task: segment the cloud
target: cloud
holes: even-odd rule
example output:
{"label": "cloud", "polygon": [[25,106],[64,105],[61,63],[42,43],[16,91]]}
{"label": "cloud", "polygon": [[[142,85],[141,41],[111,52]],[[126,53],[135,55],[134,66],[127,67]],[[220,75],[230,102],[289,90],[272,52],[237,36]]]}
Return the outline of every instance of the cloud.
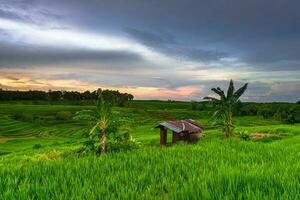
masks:
{"label": "cloud", "polygon": [[51,11],[44,5],[35,0],[9,0],[11,1],[7,1],[0,4],[0,18],[4,18],[21,22],[32,23],[37,25],[41,25],[45,26],[46,25],[58,28],[57,26],[57,22],[55,21],[60,21],[64,19],[64,15],[56,13],[55,11]]}
{"label": "cloud", "polygon": [[108,64],[117,68],[120,66],[128,66],[132,64],[133,66],[137,67],[136,64],[142,62],[143,58],[138,54],[132,52],[128,52],[119,50],[98,50],[84,49],[58,48],[50,48],[41,46],[23,45],[15,45],[7,44],[1,46],[3,47],[0,51],[0,67],[9,67],[44,66],[83,66],[81,65],[98,66]]}
{"label": "cloud", "polygon": [[[299,93],[295,88],[299,86],[300,70],[299,48],[300,44],[299,8],[300,2],[295,0],[288,1],[284,0],[258,0],[246,1],[234,0],[222,1],[216,0],[204,1],[188,0],[184,1],[178,0],[149,1],[143,0],[114,1],[106,0],[99,1],[93,0],[88,2],[81,0],[12,0],[0,2],[0,71],[2,76],[1,85],[17,84],[19,80],[26,83],[26,87],[59,88],[59,84],[80,89],[99,86],[124,89],[135,93],[141,98],[150,98],[151,94],[156,94],[155,98],[179,97],[183,99],[198,98],[211,94],[210,88],[217,86],[227,87],[229,78],[237,79],[237,84],[247,81],[251,83],[244,99],[265,101],[280,100],[293,101],[299,97]],[[199,88],[190,94],[184,93],[192,88]],[[14,77],[18,80],[12,80],[6,77]]]}
{"label": "cloud", "polygon": [[133,28],[126,28],[125,30],[131,37],[149,47],[159,51],[167,55],[176,57],[178,59],[184,59],[196,61],[201,61],[205,62],[210,61],[217,61],[228,56],[228,53],[222,52],[215,50],[208,50],[192,47],[182,44],[177,41],[173,35],[166,33],[161,32],[156,34],[142,30],[138,30]]}

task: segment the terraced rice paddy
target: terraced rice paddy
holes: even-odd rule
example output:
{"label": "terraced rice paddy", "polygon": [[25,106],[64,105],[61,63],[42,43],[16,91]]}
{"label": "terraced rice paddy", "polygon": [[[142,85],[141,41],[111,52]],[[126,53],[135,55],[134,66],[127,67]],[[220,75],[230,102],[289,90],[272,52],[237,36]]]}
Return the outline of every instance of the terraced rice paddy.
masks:
{"label": "terraced rice paddy", "polygon": [[[138,103],[125,108],[116,108],[116,112],[125,119],[121,129],[128,130],[142,145],[140,149],[128,152],[112,153],[99,157],[91,155],[81,156],[74,154],[74,150],[81,146],[86,139],[85,135],[89,123],[76,121],[71,118],[65,120],[57,119],[57,112],[69,112],[73,114],[77,111],[86,108],[82,106],[28,105],[0,105],[0,199],[170,199],[300,199],[300,124],[288,125],[272,119],[265,119],[253,116],[235,117],[236,131],[246,131],[253,133],[276,135],[276,140],[272,138],[254,141],[244,141],[236,137],[232,139],[224,139],[222,132],[210,124],[207,112],[192,111],[181,103],[176,105],[160,103]],[[159,131],[153,128],[158,122],[172,118],[185,118],[191,116],[196,119],[206,127],[204,140],[194,145],[179,144],[160,149],[159,144]],[[15,118],[16,113],[30,113],[29,120]]]}

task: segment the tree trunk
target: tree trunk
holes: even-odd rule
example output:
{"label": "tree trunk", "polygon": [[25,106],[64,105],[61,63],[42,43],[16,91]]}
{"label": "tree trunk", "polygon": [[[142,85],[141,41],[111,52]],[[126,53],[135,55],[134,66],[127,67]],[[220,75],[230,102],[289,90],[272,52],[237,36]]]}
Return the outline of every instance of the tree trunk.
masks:
{"label": "tree trunk", "polygon": [[225,112],[226,117],[225,120],[226,118],[225,132],[225,136],[229,138],[230,136],[231,138],[233,130],[232,117],[232,112],[233,111],[229,110]]}
{"label": "tree trunk", "polygon": [[105,153],[106,145],[106,132],[104,129],[102,132],[100,146],[100,153],[103,154]]}
{"label": "tree trunk", "polygon": [[232,117],[232,113],[230,110],[228,113],[228,133],[227,137],[231,137],[232,135],[233,130]]}

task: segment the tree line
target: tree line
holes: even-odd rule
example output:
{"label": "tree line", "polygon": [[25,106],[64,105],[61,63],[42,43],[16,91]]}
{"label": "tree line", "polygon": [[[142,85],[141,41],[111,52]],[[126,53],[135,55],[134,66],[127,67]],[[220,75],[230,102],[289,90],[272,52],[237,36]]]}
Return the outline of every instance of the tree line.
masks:
{"label": "tree line", "polygon": [[[265,119],[269,119],[271,118],[287,123],[291,124],[300,122],[300,100],[296,103],[272,102],[274,103],[265,103],[243,102],[239,101],[235,103],[235,104],[232,108],[232,114],[235,116],[257,116],[261,117]],[[213,106],[212,106],[211,102],[192,102],[191,105],[192,110],[206,111],[210,111],[213,110]]]}
{"label": "tree line", "polygon": [[106,89],[104,90],[100,89],[90,92],[92,91],[77,92],[79,91],[51,91],[53,90],[46,91],[32,90],[26,91],[10,90],[6,90],[0,89],[0,101],[17,101],[21,100],[42,101],[81,101],[85,100],[89,101],[93,101],[98,99],[98,91],[101,90],[104,97],[105,98],[109,100],[114,100],[116,105],[120,106],[124,106],[125,102],[128,101],[135,99],[133,95],[128,93],[122,93],[117,90],[110,90]]}

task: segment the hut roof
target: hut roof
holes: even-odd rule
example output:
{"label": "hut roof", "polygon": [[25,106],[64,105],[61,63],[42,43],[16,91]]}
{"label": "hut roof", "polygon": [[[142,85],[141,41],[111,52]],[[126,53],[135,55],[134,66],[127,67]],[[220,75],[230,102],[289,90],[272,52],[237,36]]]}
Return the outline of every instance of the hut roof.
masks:
{"label": "hut roof", "polygon": [[157,126],[155,127],[158,128],[164,127],[168,129],[176,133],[186,132],[191,133],[198,133],[203,131],[203,126],[198,123],[195,121],[191,119],[187,119],[185,120],[174,120],[161,123]]}

